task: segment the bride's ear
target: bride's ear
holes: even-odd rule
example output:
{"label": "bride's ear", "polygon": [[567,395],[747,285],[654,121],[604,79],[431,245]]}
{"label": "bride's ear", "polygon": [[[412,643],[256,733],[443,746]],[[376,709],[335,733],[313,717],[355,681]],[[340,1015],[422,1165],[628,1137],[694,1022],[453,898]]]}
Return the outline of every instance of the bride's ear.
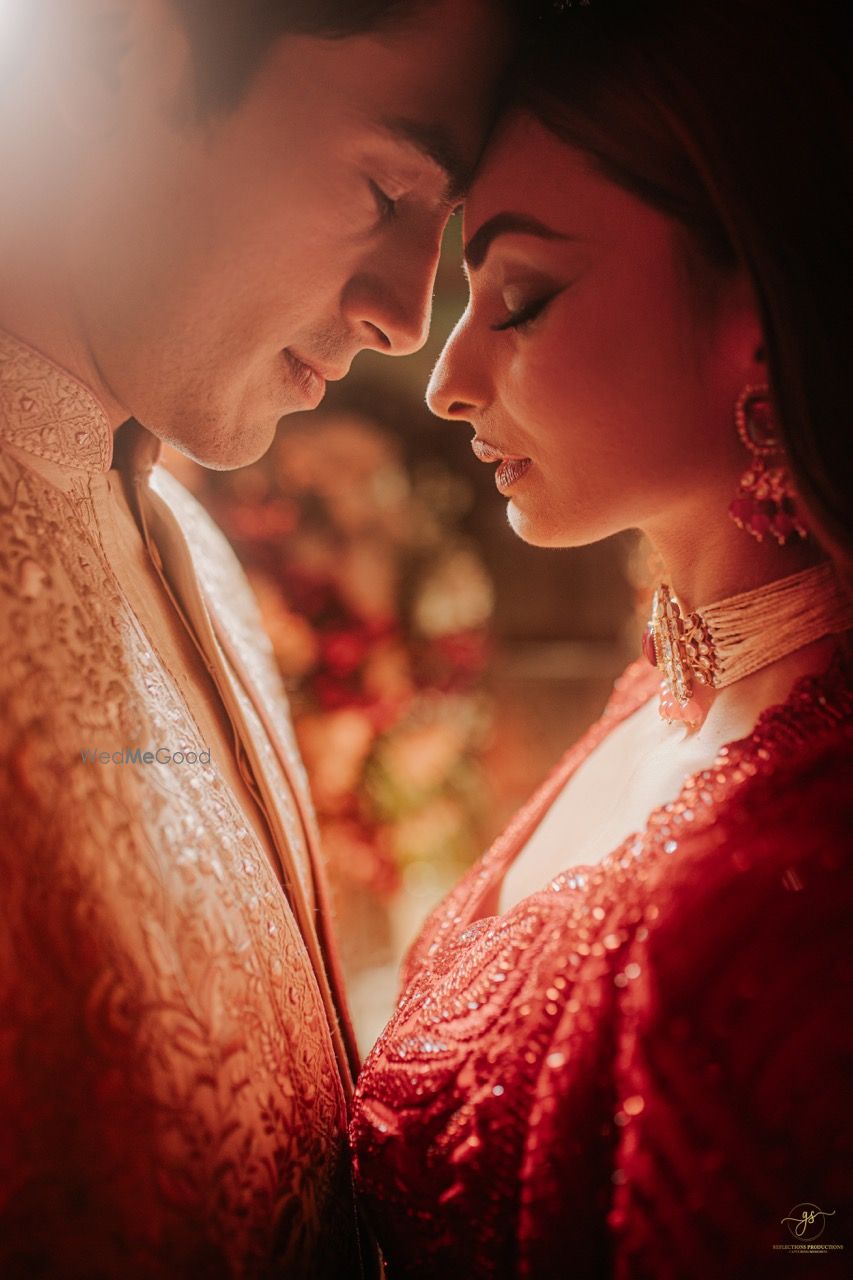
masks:
{"label": "bride's ear", "polygon": [[723,355],[731,367],[734,378],[744,384],[765,382],[767,377],[765,339],[751,278],[744,267],[727,273],[721,285],[718,300],[718,331],[723,347]]}

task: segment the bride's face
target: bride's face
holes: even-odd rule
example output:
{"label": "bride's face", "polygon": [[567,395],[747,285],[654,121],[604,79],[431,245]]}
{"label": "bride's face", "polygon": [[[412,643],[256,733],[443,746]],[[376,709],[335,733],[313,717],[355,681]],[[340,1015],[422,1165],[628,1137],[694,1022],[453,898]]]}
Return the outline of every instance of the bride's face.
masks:
{"label": "bride's face", "polygon": [[578,545],[632,526],[654,533],[656,527],[726,509],[744,462],[732,423],[733,405],[744,384],[762,376],[756,357],[762,338],[744,273],[717,271],[691,250],[681,226],[595,172],[583,154],[567,146],[526,113],[507,118],[490,147],[463,214],[470,302],[447,344],[432,377],[427,399],[435,414],[473,424],[475,453],[497,466],[495,483],[509,501],[509,522],[522,538],[538,545]]}

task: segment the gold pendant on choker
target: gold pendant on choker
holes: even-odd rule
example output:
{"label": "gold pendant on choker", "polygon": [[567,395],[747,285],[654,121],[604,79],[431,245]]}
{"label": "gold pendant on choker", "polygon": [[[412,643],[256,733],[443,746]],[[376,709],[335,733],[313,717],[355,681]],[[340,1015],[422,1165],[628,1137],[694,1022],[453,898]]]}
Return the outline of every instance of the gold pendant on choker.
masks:
{"label": "gold pendant on choker", "polygon": [[853,600],[839,582],[832,562],[826,561],[792,575],[687,612],[666,583],[659,586],[654,595],[651,617],[643,638],[643,653],[663,676],[659,706],[661,717],[669,723],[685,723],[692,729],[701,725],[711,701],[708,696],[696,697],[696,684],[719,691],[824,636],[841,634],[853,628]]}
{"label": "gold pendant on choker", "polygon": [[663,674],[659,710],[661,717],[669,723],[683,722],[691,728],[698,728],[704,718],[704,710],[694,695],[696,683],[713,687],[715,682],[716,662],[714,643],[705,621],[697,611],[684,615],[678,600],[666,584],[660,584],[654,595],[651,615],[643,640],[643,651],[648,661]]}

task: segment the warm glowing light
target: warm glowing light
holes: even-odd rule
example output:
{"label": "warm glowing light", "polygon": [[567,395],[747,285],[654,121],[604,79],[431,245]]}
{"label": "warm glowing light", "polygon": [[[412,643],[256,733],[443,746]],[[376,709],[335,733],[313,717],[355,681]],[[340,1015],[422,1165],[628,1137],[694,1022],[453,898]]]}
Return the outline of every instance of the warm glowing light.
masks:
{"label": "warm glowing light", "polygon": [[2,87],[8,71],[14,66],[21,52],[21,40],[24,29],[24,20],[32,15],[31,8],[34,0],[0,0],[0,87]]}
{"label": "warm glowing light", "polygon": [[14,13],[21,0],[0,0],[0,58],[7,52],[6,48],[15,19],[18,15]]}

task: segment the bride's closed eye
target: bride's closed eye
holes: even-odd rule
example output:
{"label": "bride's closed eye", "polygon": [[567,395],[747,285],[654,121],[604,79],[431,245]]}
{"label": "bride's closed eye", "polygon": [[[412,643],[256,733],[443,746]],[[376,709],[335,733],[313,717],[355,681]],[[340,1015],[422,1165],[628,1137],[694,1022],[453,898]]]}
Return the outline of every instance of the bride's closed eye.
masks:
{"label": "bride's closed eye", "polygon": [[531,326],[535,320],[541,316],[552,301],[564,291],[565,285],[537,295],[526,301],[515,302],[513,296],[520,292],[514,289],[504,290],[504,303],[507,308],[508,313],[504,319],[490,326],[492,330],[498,332],[513,329],[522,331]]}

